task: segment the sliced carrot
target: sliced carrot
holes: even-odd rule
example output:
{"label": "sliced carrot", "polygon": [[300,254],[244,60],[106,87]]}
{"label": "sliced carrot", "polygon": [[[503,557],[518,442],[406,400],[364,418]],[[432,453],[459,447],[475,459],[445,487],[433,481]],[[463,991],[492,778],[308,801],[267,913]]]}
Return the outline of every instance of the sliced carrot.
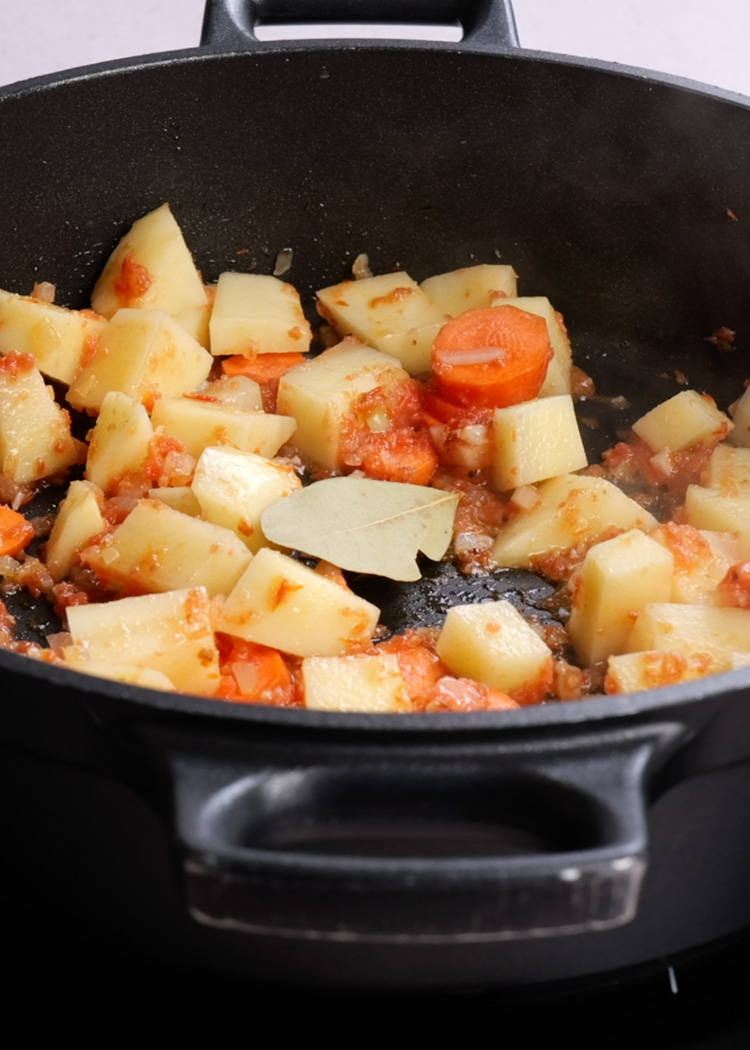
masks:
{"label": "sliced carrot", "polygon": [[302,363],[305,359],[302,353],[296,352],[274,353],[258,354],[253,357],[247,357],[240,355],[227,357],[222,360],[222,369],[225,374],[231,376],[243,375],[253,379],[261,385],[267,382],[280,379],[290,368]]}
{"label": "sliced carrot", "polygon": [[292,672],[280,652],[270,647],[220,634],[216,634],[220,655],[222,675],[230,681],[222,681],[221,693],[224,698],[241,702],[264,703],[276,706],[289,706],[297,703],[296,688]]}
{"label": "sliced carrot", "polygon": [[439,394],[449,402],[467,406],[504,407],[534,398],[542,387],[553,352],[545,319],[512,306],[467,310],[446,323],[439,332],[432,349],[432,365]]}
{"label": "sliced carrot", "polygon": [[33,528],[23,515],[7,506],[0,506],[0,555],[14,555],[26,547],[33,538],[34,534]]}
{"label": "sliced carrot", "polygon": [[428,426],[434,422],[446,424],[455,429],[474,424],[488,424],[492,418],[492,407],[473,405],[459,405],[451,403],[438,395],[436,391],[428,386],[424,391],[423,398],[423,417]]}

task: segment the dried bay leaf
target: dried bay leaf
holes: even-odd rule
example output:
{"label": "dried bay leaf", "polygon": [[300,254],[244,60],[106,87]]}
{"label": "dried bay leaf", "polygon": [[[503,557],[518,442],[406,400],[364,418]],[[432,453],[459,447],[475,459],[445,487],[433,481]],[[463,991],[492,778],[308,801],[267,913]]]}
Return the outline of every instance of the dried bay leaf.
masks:
{"label": "dried bay leaf", "polygon": [[263,512],[261,522],[264,535],[275,544],[329,561],[343,569],[378,575],[401,581],[415,581],[421,576],[416,560],[418,550],[435,561],[445,554],[451,539],[458,495],[422,486],[346,476],[322,480],[276,501]]}

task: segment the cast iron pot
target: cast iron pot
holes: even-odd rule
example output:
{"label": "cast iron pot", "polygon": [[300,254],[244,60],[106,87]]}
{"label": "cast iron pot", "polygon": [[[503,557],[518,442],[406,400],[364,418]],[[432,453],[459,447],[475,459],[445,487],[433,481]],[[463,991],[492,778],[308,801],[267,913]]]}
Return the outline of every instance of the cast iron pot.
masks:
{"label": "cast iron pot", "polygon": [[[339,716],[226,704],[95,680],[2,652],[5,877],[17,920],[84,944],[109,945],[257,980],[363,987],[529,985],[617,972],[700,946],[750,926],[750,844],[744,817],[750,798],[750,671],[656,691],[490,714],[405,717]],[[478,261],[513,262],[525,294],[546,294],[565,315],[578,361],[606,395],[626,395],[630,407],[617,413],[593,403],[604,446],[644,410],[680,388],[676,371],[726,405],[741,392],[749,327],[750,105],[741,98],[665,76],[518,50],[509,3],[486,0],[426,4],[319,4],[323,18],[457,19],[465,30],[461,45],[390,42],[257,43],[252,27],[265,17],[293,21],[303,4],[209,0],[202,48],[43,78],[0,91],[3,203],[0,213],[0,287],[27,292],[38,278],[57,282],[59,302],[83,306],[105,257],[133,219],[169,200],[207,281],[226,269],[270,271],[280,248],[294,248],[290,278],[310,302],[315,288],[345,276],[356,253],[367,250],[375,273],[401,265],[417,279]],[[739,332],[737,353],[722,356],[705,339],[722,324]]]}

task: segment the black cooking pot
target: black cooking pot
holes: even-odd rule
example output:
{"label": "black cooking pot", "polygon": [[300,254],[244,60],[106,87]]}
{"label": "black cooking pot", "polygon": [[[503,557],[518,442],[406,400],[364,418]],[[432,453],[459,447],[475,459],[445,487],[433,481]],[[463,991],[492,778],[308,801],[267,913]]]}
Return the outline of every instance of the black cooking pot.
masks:
{"label": "black cooking pot", "polygon": [[[343,716],[228,704],[101,681],[0,652],[6,706],[0,721],[5,881],[18,917],[82,943],[109,944],[244,977],[344,986],[522,985],[614,972],[704,944],[750,925],[750,841],[743,818],[750,800],[750,670],[651,692],[488,714],[399,717]],[[665,76],[518,50],[509,3],[487,0],[315,5],[326,19],[458,20],[465,32],[461,45],[393,42],[258,43],[252,28],[264,19],[295,20],[304,4],[209,0],[202,48],[43,78],[0,91],[3,203],[0,213],[0,287],[26,292],[40,279],[56,281],[60,303],[83,306],[107,254],[134,218],[169,200],[207,281],[229,268],[270,272],[279,249],[294,248],[291,279],[309,302],[315,289],[345,276],[356,253],[367,250],[375,273],[400,265],[417,279],[463,265],[500,259],[516,266],[524,294],[546,294],[565,315],[577,359],[606,395],[626,395],[629,408],[585,407],[602,415],[596,438],[604,446],[644,410],[679,389],[677,371],[727,405],[742,389],[749,300],[750,105],[739,97]],[[738,331],[738,352],[722,356],[705,339],[722,324]]]}

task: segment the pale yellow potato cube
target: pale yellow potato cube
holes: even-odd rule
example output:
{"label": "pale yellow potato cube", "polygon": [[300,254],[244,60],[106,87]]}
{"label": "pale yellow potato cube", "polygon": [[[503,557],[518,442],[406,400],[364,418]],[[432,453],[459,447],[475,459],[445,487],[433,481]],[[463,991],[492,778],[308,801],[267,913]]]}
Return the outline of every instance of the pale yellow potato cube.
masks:
{"label": "pale yellow potato cube", "polygon": [[534,569],[545,556],[588,547],[598,540],[634,528],[648,531],[657,525],[656,519],[614,485],[600,478],[574,475],[562,475],[537,485],[539,500],[528,509],[520,512],[501,528],[493,548],[493,558],[498,565]]}
{"label": "pale yellow potato cube", "polygon": [[613,654],[624,651],[637,614],[649,602],[670,600],[672,582],[673,556],[668,550],[639,530],[635,529],[590,547],[574,589],[571,613],[567,626],[577,656],[584,665],[591,665]]}
{"label": "pale yellow potato cube", "polygon": [[734,428],[729,438],[730,443],[736,446],[745,448],[750,447],[750,386],[745,391],[731,410]]}
{"label": "pale yellow potato cube", "polygon": [[747,665],[748,658],[736,653],[727,658],[718,658],[707,652],[687,653],[669,650],[658,650],[621,654],[610,657],[605,682],[605,691],[610,694],[630,693],[688,681]]}
{"label": "pale yellow potato cube", "polygon": [[551,396],[496,409],[493,418],[493,443],[492,480],[497,490],[504,491],[576,471],[585,467],[588,463],[570,395]]}
{"label": "pale yellow potato cube", "polygon": [[223,447],[209,447],[203,451],[196,466],[192,488],[201,508],[202,517],[206,520],[230,529],[254,552],[267,543],[261,527],[261,513],[272,503],[301,487],[301,482],[293,468],[245,451]]}
{"label": "pale yellow potato cube", "polygon": [[707,653],[720,662],[734,659],[734,654],[750,654],[750,610],[737,608],[721,608],[670,603],[653,603],[645,606],[637,619],[628,641],[626,651],[631,652],[654,650],[673,650],[688,654]]}
{"label": "pale yellow potato cube", "polygon": [[134,664],[122,663],[96,662],[87,659],[85,655],[85,645],[65,647],[69,657],[64,664],[75,671],[106,679],[174,693],[175,687],[172,681],[162,672],[150,667],[140,667]]}
{"label": "pale yellow potato cube", "polygon": [[225,405],[244,411],[263,411],[263,401],[261,389],[258,383],[250,378],[242,375],[234,376],[223,375],[217,379],[202,386],[196,393],[202,398],[213,399]]}
{"label": "pale yellow potato cube", "polygon": [[172,315],[177,323],[197,342],[206,350],[210,350],[210,331],[209,327],[211,315],[211,305],[207,300],[205,303],[187,310],[178,312]]}
{"label": "pale yellow potato cube", "polygon": [[129,597],[102,604],[94,603],[68,607],[67,612],[68,626],[74,644],[62,650],[66,661],[80,670],[85,670],[85,662],[127,664],[140,668],[149,668],[166,675],[177,690],[202,695],[214,695],[220,683],[219,659],[211,623],[209,599],[204,588],[197,587],[164,593]]}
{"label": "pale yellow potato cube", "polygon": [[100,412],[89,439],[89,450],[86,463],[85,477],[107,494],[115,494],[124,476],[140,471],[147,455],[154,432],[148,413],[142,404],[126,394],[111,390],[105,395]]}
{"label": "pale yellow potato cube", "polygon": [[731,566],[741,561],[741,550],[738,538],[732,533],[700,530],[691,525],[668,523],[660,525],[650,533],[650,537],[672,553],[674,560],[674,568],[671,593],[667,600],[687,604],[717,605],[717,587]]}
{"label": "pale yellow potato cube", "polygon": [[55,582],[59,582],[69,574],[76,555],[81,550],[105,529],[105,522],[100,509],[101,493],[96,487],[88,482],[75,480],[70,483],[65,498],[61,503],[47,543],[45,561],[50,574]]}
{"label": "pale yellow potato cube", "polygon": [[191,486],[167,486],[149,489],[145,496],[151,499],[159,500],[173,509],[190,516],[197,517],[201,515],[201,507]]}
{"label": "pale yellow potato cube", "polygon": [[303,312],[298,293],[294,287],[273,276],[226,272],[219,276],[210,323],[210,348],[213,355],[242,355],[249,357],[265,353],[307,352],[313,335]]}
{"label": "pale yellow potato cube", "polygon": [[547,324],[548,332],[554,355],[549,365],[545,379],[538,397],[547,397],[571,393],[572,350],[568,334],[561,317],[554,308],[548,298],[540,296],[525,296],[505,299],[498,298],[493,305],[501,307],[510,305],[544,318]]}
{"label": "pale yellow potato cube", "polygon": [[389,654],[367,656],[308,657],[303,660],[302,667],[305,707],[313,710],[357,713],[396,713],[410,709],[409,697],[399,666],[397,657]]}
{"label": "pale yellow potato cube", "polygon": [[80,559],[90,566],[105,584],[114,588],[145,592],[163,592],[189,587],[205,587],[210,596],[229,593],[247,567],[252,556],[243,542],[228,529],[181,513],[162,502],[144,499],[140,501],[123,522],[99,544],[83,549]]}
{"label": "pale yellow potato cube", "polygon": [[419,285],[440,311],[449,317],[453,317],[467,310],[490,307],[498,299],[504,297],[515,297],[517,293],[517,276],[512,266],[497,264],[482,264],[474,266],[462,268],[428,278]]}
{"label": "pale yellow potato cube", "polygon": [[371,639],[379,618],[379,609],[329,578],[322,576],[302,563],[268,547],[260,549],[224,604],[217,626],[218,630],[298,656],[343,656],[352,646]]}
{"label": "pale yellow potato cube", "polygon": [[502,600],[469,605],[455,606],[449,610],[437,641],[437,654],[455,676],[474,679],[496,689],[511,691],[545,680],[551,674],[552,660],[551,650],[509,601]]}
{"label": "pale yellow potato cube", "polygon": [[359,280],[347,281],[318,291],[318,311],[342,335],[353,335],[363,342],[396,358],[410,374],[417,375],[430,370],[432,343],[446,319],[444,314],[410,276],[402,271]]}
{"label": "pale yellow potato cube", "polygon": [[31,355],[10,354],[0,359],[0,469],[5,476],[22,485],[29,484],[65,470],[84,459],[86,446],[72,437],[69,414],[55,402],[52,388],[46,385]]}
{"label": "pale yellow potato cube", "polygon": [[92,294],[92,307],[107,319],[122,307],[133,307],[157,309],[175,315],[203,306],[208,302],[206,292],[182,233],[168,205],[165,204],[134,223],[129,232],[121,240],[108,260]]}
{"label": "pale yellow potato cube", "polygon": [[107,392],[120,391],[146,403],[157,397],[178,397],[195,389],[207,376],[212,365],[212,357],[171,317],[163,311],[147,309],[121,309],[113,316],[101,334],[96,352],[80,369],[69,388],[68,399],[73,408],[98,411]]}
{"label": "pale yellow potato cube", "polygon": [[750,448],[719,444],[713,452],[701,480],[705,487],[719,490],[722,495],[729,496],[750,493]]}
{"label": "pale yellow potato cube", "polygon": [[272,458],[290,438],[296,429],[296,420],[290,416],[238,409],[231,404],[211,402],[189,398],[162,398],[157,401],[151,415],[152,424],[169,436],[179,439],[196,460],[207,447],[223,445]]}
{"label": "pale yellow potato cube", "polygon": [[722,440],[733,428],[733,424],[729,417],[719,410],[712,398],[700,394],[694,390],[684,390],[651,410],[634,423],[632,429],[655,453],[667,449],[673,452],[710,440]]}
{"label": "pale yellow potato cube", "polygon": [[67,385],[71,382],[83,356],[93,351],[106,322],[92,311],[70,310],[50,303],[0,290],[0,355],[14,352],[32,354],[40,371],[46,376]]}
{"label": "pale yellow potato cube", "polygon": [[[315,464],[332,469],[340,469],[343,465],[341,457],[342,428],[347,417],[362,395],[380,386],[391,386],[407,381],[409,376],[396,359],[349,339],[290,370],[280,380],[277,398],[277,411],[294,417],[298,425],[292,443],[303,458]],[[378,420],[372,420],[373,428],[381,425]]]}
{"label": "pale yellow potato cube", "polygon": [[723,495],[720,490],[706,488],[696,485],[690,485],[686,491],[685,502],[685,513],[688,523],[699,529],[732,533],[738,538],[742,559],[750,559],[750,493],[741,493],[735,496]]}

